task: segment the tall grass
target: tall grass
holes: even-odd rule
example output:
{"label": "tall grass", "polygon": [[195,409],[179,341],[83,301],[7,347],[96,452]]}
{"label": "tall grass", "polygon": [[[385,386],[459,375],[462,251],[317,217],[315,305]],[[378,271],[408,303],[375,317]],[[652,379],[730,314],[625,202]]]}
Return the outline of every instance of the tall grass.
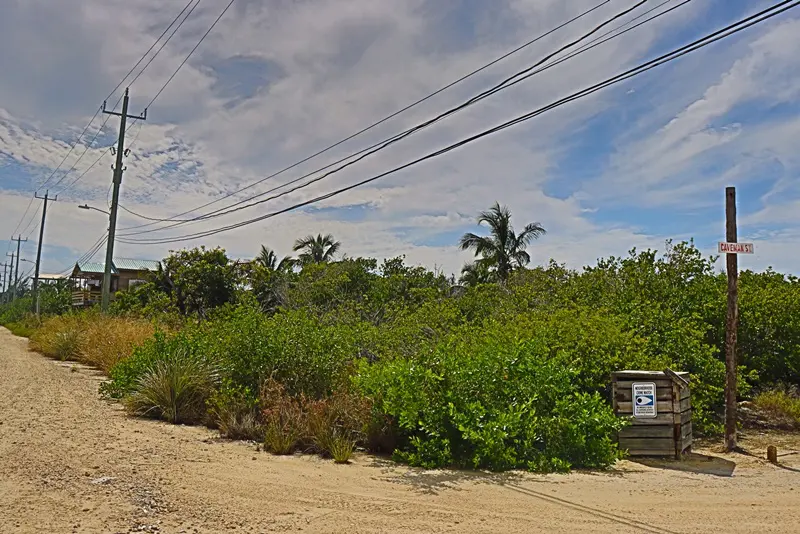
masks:
{"label": "tall grass", "polygon": [[112,367],[122,360],[130,356],[135,348],[153,336],[155,329],[152,323],[145,320],[125,317],[114,317],[98,315],[86,322],[83,333],[85,341],[80,361],[101,369],[104,373],[108,373]]}
{"label": "tall grass", "polygon": [[31,335],[31,348],[49,357],[64,361],[69,360],[78,360],[84,348],[84,315],[65,315],[46,319],[38,329]]}
{"label": "tall grass", "polygon": [[779,386],[773,389],[762,391],[753,398],[753,406],[761,413],[766,416],[771,424],[793,428],[800,428],[800,391],[795,387],[790,386],[788,387]]}
{"label": "tall grass", "polygon": [[152,336],[155,330],[153,324],[141,319],[105,316],[94,312],[84,312],[48,318],[31,334],[31,347],[49,357],[65,360],[75,360],[98,368],[107,374],[114,365],[132,354],[134,349]]}
{"label": "tall grass", "polygon": [[167,358],[155,362],[137,382],[133,393],[124,399],[124,404],[131,414],[144,417],[157,418],[173,423],[196,423],[202,421],[206,414],[206,402],[214,391],[217,375],[211,365],[183,351],[179,351]]}
{"label": "tall grass", "polygon": [[299,446],[304,433],[304,421],[301,401],[293,398],[287,394],[284,386],[280,383],[271,378],[263,386],[261,394],[261,404],[263,408],[263,417],[265,426],[264,445],[265,449],[273,454],[284,455],[293,453]]}

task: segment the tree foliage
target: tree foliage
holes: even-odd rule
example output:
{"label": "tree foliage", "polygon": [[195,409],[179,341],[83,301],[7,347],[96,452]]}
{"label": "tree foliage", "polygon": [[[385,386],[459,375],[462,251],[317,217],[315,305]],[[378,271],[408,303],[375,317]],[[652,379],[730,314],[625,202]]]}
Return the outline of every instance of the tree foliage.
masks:
{"label": "tree foliage", "polygon": [[332,234],[318,234],[317,236],[309,235],[296,241],[293,248],[294,252],[301,252],[299,255],[299,261],[302,265],[326,263],[332,261],[338,252],[341,246],[340,242],[335,240]]}
{"label": "tree foliage", "polygon": [[511,223],[511,214],[509,209],[496,202],[488,211],[481,212],[477,219],[478,225],[485,224],[489,227],[490,236],[482,236],[472,233],[465,233],[458,244],[462,250],[473,250],[476,256],[481,256],[477,266],[469,268],[467,274],[472,275],[478,274],[483,269],[491,273],[491,276],[504,283],[514,270],[528,265],[531,259],[526,250],[528,245],[534,240],[545,234],[546,230],[538,223],[528,223],[521,233],[516,233]]}

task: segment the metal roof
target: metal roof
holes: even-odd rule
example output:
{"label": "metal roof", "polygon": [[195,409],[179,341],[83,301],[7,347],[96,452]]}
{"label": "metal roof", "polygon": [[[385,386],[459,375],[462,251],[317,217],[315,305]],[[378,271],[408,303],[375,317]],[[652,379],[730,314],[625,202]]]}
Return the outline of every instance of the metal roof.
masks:
{"label": "metal roof", "polygon": [[157,271],[160,262],[151,260],[146,260],[123,258],[115,258],[113,263],[117,270],[142,271]]}
{"label": "metal roof", "polygon": [[[87,262],[82,264],[76,264],[77,270],[80,272],[86,273],[103,274],[105,269],[105,263],[95,262]],[[117,270],[115,269],[112,263],[112,274],[118,274]]]}
{"label": "metal roof", "polygon": [[[157,271],[160,262],[151,260],[143,260],[123,258],[116,258],[112,264],[112,274],[119,274],[119,270],[126,271],[134,271],[138,272],[147,271]],[[96,274],[104,274],[105,262],[86,262],[81,264],[76,264],[76,272]]]}
{"label": "metal roof", "polygon": [[65,275],[55,274],[40,274],[39,277],[40,280],[59,280],[64,279],[67,277]]}

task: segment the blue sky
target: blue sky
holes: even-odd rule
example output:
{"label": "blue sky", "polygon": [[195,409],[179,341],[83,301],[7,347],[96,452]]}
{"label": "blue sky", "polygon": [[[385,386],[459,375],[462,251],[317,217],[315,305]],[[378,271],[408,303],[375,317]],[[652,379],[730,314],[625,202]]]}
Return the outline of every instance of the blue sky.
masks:
{"label": "blue sky", "polygon": [[[297,236],[332,231],[348,255],[407,256],[409,261],[454,272],[470,257],[454,247],[459,234],[475,230],[474,216],[497,200],[510,206],[518,226],[537,220],[549,231],[531,250],[535,264],[554,259],[576,268],[634,248],[663,248],[664,239],[692,239],[710,255],[723,233],[724,186],[738,186],[740,238],[756,242],[756,254],[742,259],[742,267],[800,273],[800,154],[795,150],[800,128],[799,8],[714,46],[458,150],[308,208],[200,240],[166,245],[119,243],[117,255],[156,259],[182,246],[223,246],[235,257],[251,257],[262,243],[286,254]],[[148,113],[148,121],[131,127],[121,203],[136,213],[162,218],[195,209],[294,163],[376,121],[599,3],[581,0],[352,0],[256,1],[239,0]],[[16,73],[0,81],[0,235],[7,239],[14,231],[30,236],[22,257],[35,258],[38,200],[23,219],[31,195],[60,162],[106,95],[184,5],[183,0],[66,0],[55,5],[45,0],[0,0],[0,47],[11,52],[0,56],[0,70]],[[118,232],[129,241],[184,235],[262,215],[364,179],[584,88],[766,6],[769,2],[737,0],[693,0],[669,14],[527,80],[314,185],[265,204],[205,222],[138,235],[146,221],[122,212]],[[61,170],[48,185],[61,194],[49,213],[43,270],[61,271],[92,246],[107,226],[103,214],[77,209],[77,203],[106,208],[117,119],[113,119],[86,148],[101,122],[97,119],[61,169],[76,168],[55,188]],[[194,214],[221,208],[309,173],[452,107],[534,62],[636,2],[612,0],[597,11],[474,77],[325,154]],[[139,114],[228,1],[205,0],[132,88],[131,112]],[[652,0],[618,24],[660,3]],[[122,26],[111,24],[121,14]],[[679,4],[672,0],[659,11]]]}

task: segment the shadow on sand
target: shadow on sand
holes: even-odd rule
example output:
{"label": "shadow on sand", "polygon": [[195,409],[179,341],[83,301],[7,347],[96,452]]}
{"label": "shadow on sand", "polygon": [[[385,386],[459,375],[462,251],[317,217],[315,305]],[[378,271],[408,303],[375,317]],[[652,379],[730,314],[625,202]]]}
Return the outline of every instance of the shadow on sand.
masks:
{"label": "shadow on sand", "polygon": [[374,457],[368,466],[380,469],[381,473],[385,476],[384,480],[389,482],[408,486],[421,493],[431,495],[435,495],[443,491],[461,491],[460,484],[471,483],[502,485],[521,480],[524,475],[520,472],[509,471],[511,472],[497,473],[454,469],[428,470],[404,466],[386,458]]}
{"label": "shadow on sand", "polygon": [[736,467],[736,462],[719,457],[691,452],[686,454],[679,460],[669,458],[647,457],[635,457],[629,458],[630,461],[653,468],[667,469],[671,470],[701,474],[706,474],[724,477],[731,477]]}

